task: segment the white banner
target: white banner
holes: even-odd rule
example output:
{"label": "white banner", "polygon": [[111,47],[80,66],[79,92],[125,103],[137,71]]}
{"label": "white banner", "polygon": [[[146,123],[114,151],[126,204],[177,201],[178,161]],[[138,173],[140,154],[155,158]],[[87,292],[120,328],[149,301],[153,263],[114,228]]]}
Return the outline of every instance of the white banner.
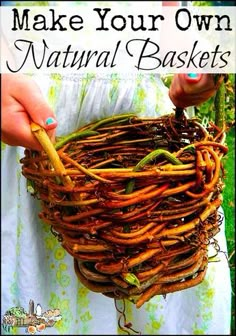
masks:
{"label": "white banner", "polygon": [[62,2],[64,6],[1,7],[1,72],[20,73],[82,73],[87,72],[108,73],[235,73],[235,29],[236,7],[162,7],[160,2],[145,1],[139,2],[132,1],[110,2],[89,2],[83,1],[74,6],[67,5],[69,2]]}

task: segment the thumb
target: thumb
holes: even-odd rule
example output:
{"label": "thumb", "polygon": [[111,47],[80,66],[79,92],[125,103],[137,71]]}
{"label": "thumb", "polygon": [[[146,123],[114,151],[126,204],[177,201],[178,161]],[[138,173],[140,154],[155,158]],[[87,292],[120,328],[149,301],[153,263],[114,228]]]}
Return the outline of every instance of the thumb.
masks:
{"label": "thumb", "polygon": [[42,94],[37,84],[31,79],[28,77],[21,81],[17,81],[14,93],[15,97],[14,98],[24,107],[28,114],[30,119],[34,122],[38,124],[46,130],[46,131],[53,130],[57,127],[57,123],[56,118],[53,111],[48,104]]}

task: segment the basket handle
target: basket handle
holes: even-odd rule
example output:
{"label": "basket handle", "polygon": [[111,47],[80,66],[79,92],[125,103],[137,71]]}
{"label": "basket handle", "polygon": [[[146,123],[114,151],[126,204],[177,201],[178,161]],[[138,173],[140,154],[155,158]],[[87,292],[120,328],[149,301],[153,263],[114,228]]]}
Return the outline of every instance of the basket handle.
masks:
{"label": "basket handle", "polygon": [[50,139],[47,133],[44,128],[43,128],[39,125],[33,122],[31,122],[30,126],[32,132],[39,142],[48,156],[52,165],[56,172],[58,174],[62,181],[63,185],[68,186],[73,188],[74,184],[69,176],[67,175],[66,170],[59,156]]}

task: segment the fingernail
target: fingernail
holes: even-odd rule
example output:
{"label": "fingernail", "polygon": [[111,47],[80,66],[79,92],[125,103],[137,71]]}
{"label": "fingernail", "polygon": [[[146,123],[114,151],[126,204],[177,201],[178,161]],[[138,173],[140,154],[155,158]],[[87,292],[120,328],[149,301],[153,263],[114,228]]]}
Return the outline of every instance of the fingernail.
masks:
{"label": "fingernail", "polygon": [[187,74],[186,75],[186,76],[188,80],[189,81],[193,82],[197,82],[201,79],[202,75],[201,74],[193,73],[189,73]]}
{"label": "fingernail", "polygon": [[187,75],[189,76],[187,77],[192,78],[197,78],[198,76],[198,74],[194,74],[192,73]]}
{"label": "fingernail", "polygon": [[48,129],[55,128],[57,124],[57,121],[52,117],[48,117],[45,122],[46,128]]}

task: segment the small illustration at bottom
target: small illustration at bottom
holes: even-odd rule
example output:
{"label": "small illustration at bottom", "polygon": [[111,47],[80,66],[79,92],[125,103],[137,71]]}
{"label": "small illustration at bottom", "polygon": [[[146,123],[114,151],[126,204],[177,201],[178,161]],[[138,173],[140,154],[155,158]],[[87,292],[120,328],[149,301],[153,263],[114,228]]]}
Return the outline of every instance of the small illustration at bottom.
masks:
{"label": "small illustration at bottom", "polygon": [[38,303],[35,310],[34,301],[30,299],[29,304],[28,314],[23,307],[12,307],[4,314],[2,322],[2,326],[5,331],[10,331],[12,327],[25,327],[29,334],[34,334],[38,331],[39,332],[44,330],[45,328],[54,326],[56,322],[60,321],[62,318],[60,311],[60,309],[49,309],[43,312],[40,304]]}

